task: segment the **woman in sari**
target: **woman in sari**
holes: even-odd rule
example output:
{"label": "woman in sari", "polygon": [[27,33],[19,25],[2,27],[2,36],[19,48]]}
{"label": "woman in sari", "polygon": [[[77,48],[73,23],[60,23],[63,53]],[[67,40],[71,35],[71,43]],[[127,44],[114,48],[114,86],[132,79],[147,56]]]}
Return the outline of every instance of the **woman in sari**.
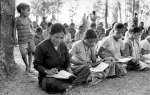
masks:
{"label": "woman in sari", "polygon": [[134,58],[134,61],[128,64],[127,65],[127,69],[130,70],[145,70],[145,69],[147,70],[149,68],[147,64],[146,64],[144,59],[141,53],[141,49],[139,43],[139,38],[141,34],[140,29],[141,28],[135,27],[131,27],[129,30],[129,34],[128,38],[125,39],[124,44],[125,48],[124,49],[124,55],[125,57],[129,57],[129,56]]}
{"label": "woman in sari", "polygon": [[124,68],[123,64],[121,64],[118,62],[117,61],[122,58],[123,58],[122,55],[121,51],[123,48],[123,43],[121,37],[122,39],[122,32],[124,28],[123,24],[119,23],[116,23],[114,27],[114,33],[112,35],[105,38],[101,41],[98,42],[96,50],[97,51],[97,55],[101,58],[105,60],[104,62],[109,63],[109,68],[105,70],[105,76],[108,77],[119,77],[125,75],[127,73],[125,67]]}
{"label": "woman in sari", "polygon": [[[34,63],[34,67],[39,73],[38,77],[39,83],[40,88],[41,88],[47,92],[50,93],[62,93],[66,91],[70,85],[78,84],[84,82],[86,82],[86,77],[87,79],[89,75],[89,71],[85,68],[79,69],[79,72],[72,72],[70,68],[70,59],[68,51],[66,46],[63,41],[65,33],[65,29],[64,26],[58,23],[57,23],[53,25],[50,34],[50,38],[46,40],[41,43],[36,47]],[[74,79],[62,79],[53,77],[49,77],[47,76],[52,76],[56,74],[62,70],[64,70],[68,72],[72,73],[76,75],[76,78]],[[85,74],[84,76],[80,76],[84,74]],[[86,74],[85,73],[86,71]]]}

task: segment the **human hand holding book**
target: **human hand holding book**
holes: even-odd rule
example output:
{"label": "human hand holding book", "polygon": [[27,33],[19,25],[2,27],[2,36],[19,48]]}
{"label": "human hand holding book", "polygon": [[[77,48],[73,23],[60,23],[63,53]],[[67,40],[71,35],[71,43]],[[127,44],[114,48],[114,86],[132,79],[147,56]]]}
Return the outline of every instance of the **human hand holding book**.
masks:
{"label": "human hand holding book", "polygon": [[48,75],[53,75],[58,73],[58,69],[54,68],[50,69],[52,70],[45,70],[45,73]]}

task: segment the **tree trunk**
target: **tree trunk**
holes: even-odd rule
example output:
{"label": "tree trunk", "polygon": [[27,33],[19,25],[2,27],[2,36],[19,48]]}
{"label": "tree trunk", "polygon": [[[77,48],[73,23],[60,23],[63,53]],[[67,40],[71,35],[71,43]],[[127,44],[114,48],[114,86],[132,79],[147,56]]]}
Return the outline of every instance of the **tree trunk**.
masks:
{"label": "tree trunk", "polygon": [[12,33],[14,29],[14,24],[15,8],[15,0],[2,0],[0,1],[1,3],[1,7],[0,12],[1,10],[0,19],[0,26],[1,24],[0,29],[0,78],[2,78],[2,76],[8,75],[12,74],[14,69],[12,68],[16,65],[15,64],[13,53],[13,41],[12,39],[13,33]]}
{"label": "tree trunk", "polygon": [[108,14],[108,0],[106,0],[105,3],[105,27],[107,30],[108,26],[108,20],[107,22]]}
{"label": "tree trunk", "polygon": [[133,10],[132,13],[134,17],[135,9],[135,0],[133,0],[133,7],[132,5]]}

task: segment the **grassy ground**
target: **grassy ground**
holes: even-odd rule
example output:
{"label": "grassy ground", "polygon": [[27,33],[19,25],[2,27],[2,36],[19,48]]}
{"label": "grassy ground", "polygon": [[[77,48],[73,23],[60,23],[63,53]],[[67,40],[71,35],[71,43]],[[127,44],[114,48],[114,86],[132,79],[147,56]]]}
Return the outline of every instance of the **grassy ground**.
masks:
{"label": "grassy ground", "polygon": [[[150,95],[150,71],[145,71],[147,72],[129,72],[127,76],[121,78],[109,79],[106,80],[96,85],[91,87],[85,86],[78,87],[74,89],[69,92],[69,95]],[[0,95],[48,95],[40,89],[38,87],[37,79],[37,75],[32,75],[28,76],[23,73],[24,67],[24,65],[20,57],[20,55],[17,48],[15,50],[15,59],[21,68],[21,69],[20,73],[16,76],[16,78],[11,81],[6,81],[4,82],[5,86],[0,86]]]}

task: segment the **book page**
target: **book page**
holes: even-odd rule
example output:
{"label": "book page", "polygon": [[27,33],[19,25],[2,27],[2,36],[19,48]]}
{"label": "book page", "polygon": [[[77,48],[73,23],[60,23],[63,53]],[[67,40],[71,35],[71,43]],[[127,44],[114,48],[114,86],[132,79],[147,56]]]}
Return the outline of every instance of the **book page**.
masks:
{"label": "book page", "polygon": [[50,75],[52,76],[47,75],[47,77],[52,77],[60,79],[70,79],[68,78],[74,74],[72,74],[64,70],[62,70],[57,73],[59,74]]}
{"label": "book page", "polygon": [[110,65],[108,64],[103,62],[102,61],[99,65],[93,68],[90,68],[91,71],[96,72],[102,72]]}
{"label": "book page", "polygon": [[131,57],[127,57],[129,58],[123,58],[118,60],[117,62],[122,62],[123,63],[131,61],[133,58]]}
{"label": "book page", "polygon": [[150,61],[150,54],[146,54],[142,56],[146,59],[149,59]]}

